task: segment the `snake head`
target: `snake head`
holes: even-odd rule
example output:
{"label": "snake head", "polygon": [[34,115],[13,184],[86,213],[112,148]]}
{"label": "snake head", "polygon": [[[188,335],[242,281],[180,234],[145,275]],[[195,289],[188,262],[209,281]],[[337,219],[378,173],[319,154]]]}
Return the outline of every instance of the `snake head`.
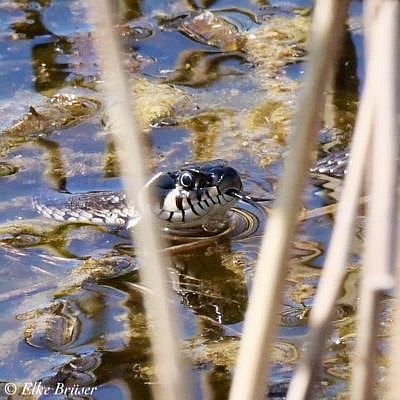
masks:
{"label": "snake head", "polygon": [[212,220],[223,219],[238,199],[233,193],[240,193],[242,189],[242,183],[239,173],[224,160],[212,160],[214,161],[186,164],[175,171],[157,174],[147,185],[153,192],[156,204],[154,208],[157,215],[167,226],[175,229],[198,228],[206,226]]}
{"label": "snake head", "polygon": [[[227,225],[226,213],[240,200],[251,203],[268,200],[253,197],[243,191],[241,179],[239,173],[226,162],[221,159],[207,162],[187,164],[172,172],[160,173],[149,180],[146,186],[153,194],[153,202],[152,207],[157,216],[162,220],[168,230],[196,230],[201,229],[214,232],[221,230]],[[105,192],[101,191],[71,195],[66,202],[65,198],[43,203],[34,200],[33,207],[43,215],[60,221],[96,224],[112,226],[119,228],[129,228],[135,225],[140,218],[140,207],[149,207],[145,203],[138,207],[127,202],[125,194],[121,192]]]}

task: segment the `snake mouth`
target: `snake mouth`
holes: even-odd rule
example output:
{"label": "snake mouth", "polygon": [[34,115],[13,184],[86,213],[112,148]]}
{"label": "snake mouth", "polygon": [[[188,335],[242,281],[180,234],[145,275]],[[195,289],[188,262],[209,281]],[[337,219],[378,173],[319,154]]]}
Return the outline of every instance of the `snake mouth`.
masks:
{"label": "snake mouth", "polygon": [[229,210],[239,199],[234,193],[242,193],[242,183],[238,172],[221,159],[216,161],[184,165],[176,171],[160,174],[150,183],[152,189],[158,202],[155,208],[156,214],[168,226],[178,229],[192,228],[206,225],[212,219],[224,218]]}

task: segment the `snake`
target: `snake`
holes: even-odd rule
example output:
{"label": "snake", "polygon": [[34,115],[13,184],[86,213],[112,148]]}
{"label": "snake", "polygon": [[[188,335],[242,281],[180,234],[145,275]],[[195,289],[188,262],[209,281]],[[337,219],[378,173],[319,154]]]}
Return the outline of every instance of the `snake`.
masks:
{"label": "snake", "polygon": [[[218,159],[210,161],[183,164],[175,170],[158,173],[149,179],[145,187],[153,193],[154,202],[150,206],[164,227],[168,229],[179,230],[204,227],[213,220],[223,220],[235,204],[240,200],[253,204],[259,202],[272,200],[271,197],[261,198],[253,197],[243,190],[243,184],[239,172],[224,160]],[[126,196],[123,191],[98,191],[72,195],[67,200],[45,203],[34,199],[34,208],[44,216],[58,221],[94,224],[108,226],[120,229],[128,229],[134,226],[140,218],[140,212],[137,206],[128,203]],[[346,174],[349,155],[349,151],[342,151],[333,153],[315,163],[309,171],[315,174],[332,176],[340,178]]]}
{"label": "snake", "polygon": [[329,154],[319,160],[310,168],[310,172],[316,174],[329,176],[337,178],[343,178],[347,171],[350,155],[350,150],[342,150],[340,151],[336,151]]}
{"label": "snake", "polygon": [[[171,229],[178,230],[203,227],[212,221],[226,218],[228,212],[240,199],[250,203],[269,200],[253,197],[243,190],[243,185],[239,172],[226,161],[218,159],[210,161],[184,164],[175,170],[158,173],[149,179],[146,185],[153,195],[154,201],[150,206],[164,227]],[[95,224],[128,229],[134,226],[140,218],[140,212],[137,206],[128,202],[126,196],[123,192],[98,191],[79,194],[72,194],[67,201],[44,203],[34,200],[34,207],[41,215],[58,221]]]}

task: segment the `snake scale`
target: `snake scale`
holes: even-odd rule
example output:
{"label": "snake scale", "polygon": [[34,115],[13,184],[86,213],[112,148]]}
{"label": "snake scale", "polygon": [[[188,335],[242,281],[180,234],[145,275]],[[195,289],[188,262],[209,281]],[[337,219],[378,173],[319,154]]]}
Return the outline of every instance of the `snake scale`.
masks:
{"label": "snake scale", "polygon": [[[240,200],[254,202],[267,200],[253,197],[244,192],[240,174],[223,159],[182,165],[177,170],[158,173],[149,180],[146,186],[152,191],[154,200],[151,206],[155,214],[166,228],[179,229],[196,228],[203,227],[214,219],[224,219],[228,211]],[[40,214],[59,221],[89,223],[110,226],[122,229],[134,226],[140,217],[140,212],[135,205],[127,203],[125,194],[121,192],[106,192],[102,191],[71,195],[64,203],[41,203],[35,199],[34,206]],[[311,169],[312,173],[341,177],[346,171],[348,152],[338,152],[318,161]]]}

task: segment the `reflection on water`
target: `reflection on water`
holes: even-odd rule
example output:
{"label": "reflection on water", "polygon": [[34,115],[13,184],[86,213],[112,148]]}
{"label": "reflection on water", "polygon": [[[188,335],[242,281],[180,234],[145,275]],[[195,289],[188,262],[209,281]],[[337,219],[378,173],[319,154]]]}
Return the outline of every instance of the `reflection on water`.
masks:
{"label": "reflection on water", "polygon": [[190,253],[175,255],[173,259],[174,266],[178,272],[177,281],[174,286],[182,298],[183,303],[198,314],[205,315],[222,324],[232,324],[243,320],[248,298],[247,288],[243,273],[243,267],[245,260],[241,259],[240,254],[233,254],[226,238],[201,249],[197,249]]}
{"label": "reflection on water", "polygon": [[[23,92],[10,92],[0,107],[12,114],[14,123],[5,126],[0,138],[0,184],[9,189],[0,192],[0,311],[4,317],[0,323],[0,382],[41,380],[46,385],[66,384],[97,385],[96,398],[152,398],[151,387],[155,380],[142,295],[149,290],[138,281],[138,264],[126,233],[80,224],[61,224],[40,219],[30,206],[32,197],[54,196],[56,192],[79,192],[120,189],[115,151],[99,98],[98,70],[81,1],[7,1],[10,11],[5,13],[9,36],[0,36],[0,44],[13,50],[13,60],[21,63],[21,76],[30,75]],[[138,119],[155,154],[150,161],[154,173],[191,160],[226,158],[241,174],[246,190],[258,197],[275,192],[298,86],[297,78],[303,74],[304,45],[310,2],[303,0],[290,3],[239,0],[236,7],[225,1],[187,1],[179,3],[126,0],[115,3],[115,18],[126,52],[127,71],[136,75],[133,91],[138,105]],[[217,235],[175,237],[172,233],[166,236],[167,247],[162,250],[172,256],[171,282],[184,326],[183,354],[191,366],[199,398],[226,399],[228,391],[262,235],[273,202],[255,206],[239,203],[232,213],[227,230]],[[298,345],[307,332],[307,323],[333,222],[330,214],[316,212],[302,222],[294,245],[279,320],[279,339],[274,345],[270,398],[283,398],[298,355]],[[325,384],[316,388],[316,398],[332,398],[345,392],[353,337],[359,268],[357,247],[338,303],[328,353],[320,372]],[[347,145],[354,122],[354,109],[358,98],[359,34],[349,30],[337,77],[331,84],[331,99],[326,111],[324,133],[320,135],[320,152]],[[317,210],[332,202],[325,187],[315,180],[308,189],[304,207]],[[386,299],[382,322],[382,336],[387,335],[391,312],[390,299]],[[22,88],[17,75],[7,70],[4,76],[14,79],[6,88]],[[257,37],[270,38],[260,44]],[[211,29],[218,22],[219,30]],[[265,42],[269,50],[265,57]]]}
{"label": "reflection on water", "polygon": [[348,146],[354,127],[358,101],[359,85],[359,79],[357,75],[357,66],[356,49],[350,31],[345,34],[344,47],[341,56],[340,62],[337,69],[335,78],[328,93],[327,104],[325,111],[325,126],[332,136],[329,141],[321,148],[325,151],[340,150]]}
{"label": "reflection on water", "polygon": [[[56,89],[65,85],[65,82],[69,74],[68,70],[68,63],[61,63],[57,61],[60,54],[71,54],[71,45],[66,38],[60,37],[53,34],[44,24],[42,18],[40,11],[31,9],[27,4],[27,8],[21,7],[24,12],[24,18],[10,25],[18,37],[22,39],[33,39],[44,35],[46,39],[40,43],[32,46],[31,52],[32,66],[34,76],[32,80],[34,84],[35,90],[41,93],[51,89]],[[46,4],[41,4],[41,6],[50,6],[50,1]]]}
{"label": "reflection on water", "polygon": [[216,80],[228,75],[239,75],[243,73],[238,69],[227,68],[223,66],[224,62],[228,60],[234,60],[243,61],[243,55],[239,53],[223,53],[209,52],[194,50],[184,52],[181,53],[175,67],[174,73],[168,81],[172,83],[197,87],[207,86]]}
{"label": "reflection on water", "polygon": [[117,3],[116,4],[117,10],[118,8],[119,17],[121,21],[127,21],[132,20],[140,16],[141,12],[140,8],[141,2],[138,0],[124,0]]}
{"label": "reflection on water", "polygon": [[31,39],[37,36],[52,35],[52,34],[45,26],[42,21],[41,15],[39,11],[30,9],[23,9],[25,15],[23,19],[10,25],[17,35],[23,39]]}
{"label": "reflection on water", "polygon": [[35,76],[34,83],[36,91],[43,93],[50,89],[57,89],[63,87],[66,83],[67,78],[70,74],[68,71],[69,64],[67,63],[58,62],[58,54],[63,53],[68,55],[71,51],[71,44],[65,39],[61,38],[57,38],[55,42],[42,43],[32,47],[32,64],[33,72]]}

